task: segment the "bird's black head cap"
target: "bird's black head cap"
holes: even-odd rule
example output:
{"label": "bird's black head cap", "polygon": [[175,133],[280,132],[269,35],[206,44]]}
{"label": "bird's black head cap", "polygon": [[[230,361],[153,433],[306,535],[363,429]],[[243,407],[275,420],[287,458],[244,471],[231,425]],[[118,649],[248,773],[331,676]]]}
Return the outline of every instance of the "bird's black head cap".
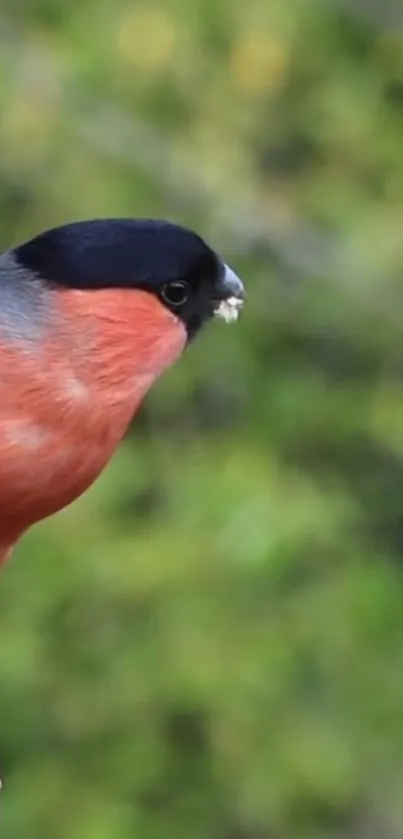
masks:
{"label": "bird's black head cap", "polygon": [[[94,290],[114,287],[121,288],[137,288],[156,294],[185,324],[189,338],[193,337],[206,320],[210,319],[218,300],[230,297],[234,290],[229,289],[225,282],[226,267],[214,251],[194,232],[171,222],[143,219],[105,219],[76,222],[46,231],[28,242],[16,248],[13,253],[18,262],[35,275],[49,283],[82,290]],[[243,288],[239,280],[239,291]]]}

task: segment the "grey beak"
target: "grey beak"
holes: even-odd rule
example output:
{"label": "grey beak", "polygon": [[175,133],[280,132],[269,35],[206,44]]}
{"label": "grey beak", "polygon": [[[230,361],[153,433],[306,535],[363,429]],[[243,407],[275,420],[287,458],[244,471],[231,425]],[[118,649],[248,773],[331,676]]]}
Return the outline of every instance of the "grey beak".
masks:
{"label": "grey beak", "polygon": [[218,287],[218,294],[222,299],[226,299],[233,297],[243,300],[245,299],[245,289],[243,283],[233,270],[226,264],[224,266],[224,273]]}
{"label": "grey beak", "polygon": [[237,321],[239,313],[243,305],[246,295],[244,286],[241,280],[229,266],[224,265],[224,273],[217,287],[217,304],[213,314],[224,319],[227,323]]}

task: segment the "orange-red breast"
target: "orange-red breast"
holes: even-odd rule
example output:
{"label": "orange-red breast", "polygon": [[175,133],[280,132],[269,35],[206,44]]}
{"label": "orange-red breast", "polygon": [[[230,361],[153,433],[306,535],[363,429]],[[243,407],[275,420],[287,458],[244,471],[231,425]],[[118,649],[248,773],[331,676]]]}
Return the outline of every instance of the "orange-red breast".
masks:
{"label": "orange-red breast", "polygon": [[178,359],[187,344],[214,314],[234,321],[243,302],[244,288],[238,277],[196,233],[175,224],[154,220],[108,219],[73,223],[47,231],[0,256],[0,564],[11,552],[17,540],[31,525],[68,505],[91,485],[111,457],[146,392],[165,369]]}

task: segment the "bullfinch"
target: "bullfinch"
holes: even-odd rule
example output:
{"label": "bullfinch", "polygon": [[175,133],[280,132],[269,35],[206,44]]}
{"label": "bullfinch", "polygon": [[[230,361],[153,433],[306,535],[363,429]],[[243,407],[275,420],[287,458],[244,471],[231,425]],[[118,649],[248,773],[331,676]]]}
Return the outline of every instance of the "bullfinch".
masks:
{"label": "bullfinch", "polygon": [[178,359],[187,345],[215,314],[227,321],[236,320],[244,298],[244,284],[197,233],[173,223],[158,220],[106,219],[75,222],[49,230],[0,255],[0,565],[11,553],[15,544],[28,528],[71,503],[93,483],[111,457],[142,400],[161,373]]}

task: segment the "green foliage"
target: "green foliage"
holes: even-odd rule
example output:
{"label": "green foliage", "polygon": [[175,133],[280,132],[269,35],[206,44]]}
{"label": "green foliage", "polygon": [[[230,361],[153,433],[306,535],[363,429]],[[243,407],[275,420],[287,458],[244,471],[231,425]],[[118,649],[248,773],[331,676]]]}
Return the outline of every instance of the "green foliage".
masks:
{"label": "green foliage", "polygon": [[402,126],[403,56],[401,32],[377,29],[365,19],[345,16],[337,5],[290,0],[127,2],[25,0],[0,6],[0,186],[1,246],[6,247],[44,228],[75,218],[117,215],[167,216],[197,227],[219,247],[248,283],[249,302],[239,327],[212,326],[149,396],[125,444],[96,486],[69,510],[31,531],[0,578],[0,768],[6,784],[0,798],[1,835],[11,839],[289,839],[400,835],[403,828],[403,621],[402,594],[403,513],[402,277],[401,212],[403,193]]}

